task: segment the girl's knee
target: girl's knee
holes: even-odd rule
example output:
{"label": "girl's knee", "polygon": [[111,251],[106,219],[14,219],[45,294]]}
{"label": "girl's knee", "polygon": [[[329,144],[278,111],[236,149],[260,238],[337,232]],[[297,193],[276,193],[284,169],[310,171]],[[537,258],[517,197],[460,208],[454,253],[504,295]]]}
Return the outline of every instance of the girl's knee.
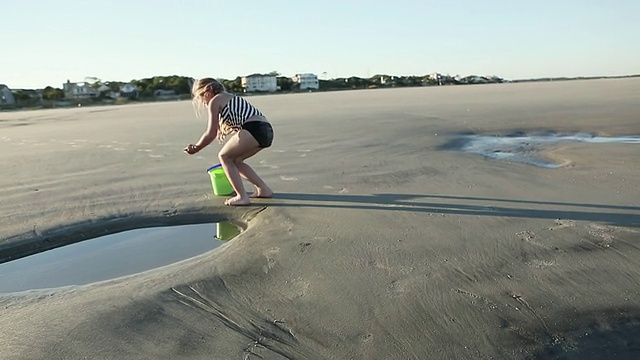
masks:
{"label": "girl's knee", "polygon": [[221,163],[228,163],[226,164],[232,163],[236,165],[240,165],[243,164],[244,160],[243,158],[231,156],[227,154],[223,153],[219,153],[218,155],[218,159],[219,159]]}
{"label": "girl's knee", "polygon": [[226,153],[220,152],[218,155],[218,160],[219,158],[220,162],[228,163],[230,162],[234,162],[235,159],[234,159]]}

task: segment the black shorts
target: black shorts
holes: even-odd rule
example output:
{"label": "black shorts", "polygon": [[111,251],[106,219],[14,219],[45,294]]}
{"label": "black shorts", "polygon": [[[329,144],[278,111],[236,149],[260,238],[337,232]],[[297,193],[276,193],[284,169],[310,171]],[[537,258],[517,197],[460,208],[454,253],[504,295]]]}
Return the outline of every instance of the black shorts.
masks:
{"label": "black shorts", "polygon": [[251,121],[243,124],[242,129],[246,130],[256,139],[258,143],[261,148],[266,148],[271,146],[273,139],[273,129],[270,123],[265,121]]}

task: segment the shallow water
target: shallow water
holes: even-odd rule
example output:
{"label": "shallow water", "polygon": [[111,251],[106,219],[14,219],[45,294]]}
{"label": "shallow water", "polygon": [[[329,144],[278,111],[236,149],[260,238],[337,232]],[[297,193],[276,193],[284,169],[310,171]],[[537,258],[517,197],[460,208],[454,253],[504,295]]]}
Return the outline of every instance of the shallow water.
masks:
{"label": "shallow water", "polygon": [[201,224],[137,229],[108,235],[57,248],[15,260],[0,264],[0,293],[6,293],[37,289],[53,288],[72,285],[82,285],[138,273],[170,264],[190,258],[216,248],[239,233],[240,229],[231,223]]}
{"label": "shallow water", "polygon": [[457,150],[482,156],[486,158],[521,163],[548,168],[557,168],[563,165],[548,159],[541,155],[546,146],[553,145],[563,142],[608,143],[640,144],[640,136],[608,137],[596,136],[592,134],[584,133],[563,134],[553,133],[544,133],[546,134],[532,135],[520,134],[504,136],[470,135],[466,135],[455,139],[442,147],[446,149]]}

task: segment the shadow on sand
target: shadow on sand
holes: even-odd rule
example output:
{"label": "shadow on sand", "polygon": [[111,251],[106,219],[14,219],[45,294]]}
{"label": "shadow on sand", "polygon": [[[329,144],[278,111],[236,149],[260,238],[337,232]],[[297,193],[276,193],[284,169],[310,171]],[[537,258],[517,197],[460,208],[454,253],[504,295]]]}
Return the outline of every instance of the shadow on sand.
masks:
{"label": "shadow on sand", "polygon": [[519,200],[491,198],[419,194],[380,194],[366,195],[332,194],[279,193],[274,196],[274,200],[285,200],[294,202],[279,202],[261,201],[260,205],[279,207],[312,207],[375,210],[391,210],[442,214],[505,217],[540,219],[559,219],[596,222],[615,226],[640,227],[640,207],[598,204]]}
{"label": "shadow on sand", "polygon": [[560,315],[557,320],[559,324],[558,333],[554,336],[547,334],[551,341],[532,357],[536,360],[584,360],[607,359],[634,360],[640,358],[640,309],[636,308],[599,309],[590,312],[573,314],[569,317]]}

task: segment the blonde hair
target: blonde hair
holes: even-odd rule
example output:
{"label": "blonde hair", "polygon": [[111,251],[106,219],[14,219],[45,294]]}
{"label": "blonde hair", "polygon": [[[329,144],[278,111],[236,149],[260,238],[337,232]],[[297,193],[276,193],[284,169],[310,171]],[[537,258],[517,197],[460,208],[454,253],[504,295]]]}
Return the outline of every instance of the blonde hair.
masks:
{"label": "blonde hair", "polygon": [[[211,92],[213,96],[226,91],[224,85],[219,81],[213,78],[202,78],[194,81],[191,90],[193,106],[197,116],[200,117],[201,113],[207,106],[204,101],[204,94],[207,92]],[[219,121],[219,127],[220,131],[219,136],[220,141],[223,141],[226,136],[234,130],[227,125]]]}
{"label": "blonde hair", "polygon": [[193,82],[191,91],[192,97],[192,101],[197,115],[199,116],[202,109],[206,107],[203,97],[206,92],[211,92],[214,96],[222,92],[226,91],[224,85],[219,81],[213,78],[201,78],[203,79],[198,79]]}

